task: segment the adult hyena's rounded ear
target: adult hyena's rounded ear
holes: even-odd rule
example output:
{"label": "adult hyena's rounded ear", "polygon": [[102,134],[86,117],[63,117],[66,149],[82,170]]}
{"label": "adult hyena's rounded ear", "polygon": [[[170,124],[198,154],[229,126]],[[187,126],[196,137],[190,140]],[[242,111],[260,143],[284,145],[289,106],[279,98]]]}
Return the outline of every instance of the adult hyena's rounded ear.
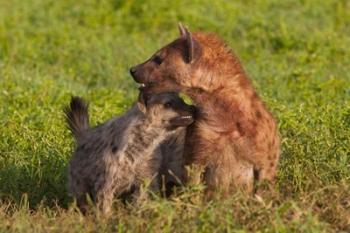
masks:
{"label": "adult hyena's rounded ear", "polygon": [[147,109],[147,98],[146,94],[144,94],[141,90],[138,97],[138,99],[137,106],[142,113],[145,114]]}
{"label": "adult hyena's rounded ear", "polygon": [[178,26],[180,33],[181,37],[185,39],[185,49],[184,53],[185,59],[187,63],[191,63],[198,59],[202,54],[202,48],[199,42],[195,39],[190,31],[180,23],[179,22]]}
{"label": "adult hyena's rounded ear", "polygon": [[180,21],[178,24],[178,27],[180,34],[181,37],[185,37],[186,33],[186,29]]}

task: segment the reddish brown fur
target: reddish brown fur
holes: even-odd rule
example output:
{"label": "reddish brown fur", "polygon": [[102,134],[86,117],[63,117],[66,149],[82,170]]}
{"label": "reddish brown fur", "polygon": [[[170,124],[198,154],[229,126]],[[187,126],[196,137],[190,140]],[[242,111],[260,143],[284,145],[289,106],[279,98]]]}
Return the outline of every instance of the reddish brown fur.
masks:
{"label": "reddish brown fur", "polygon": [[192,98],[198,110],[195,123],[188,131],[185,153],[187,162],[206,166],[205,180],[210,190],[220,189],[226,192],[237,186],[251,192],[253,188],[254,172],[258,174],[258,180],[267,180],[273,182],[275,176],[279,158],[279,138],[275,120],[255,91],[236,56],[232,52],[215,34],[207,34],[199,32],[192,35],[185,29],[181,28],[182,36],[160,50],[147,61],[131,69],[131,73],[137,82],[147,84],[143,91],[147,92],[180,91],[184,92]]}

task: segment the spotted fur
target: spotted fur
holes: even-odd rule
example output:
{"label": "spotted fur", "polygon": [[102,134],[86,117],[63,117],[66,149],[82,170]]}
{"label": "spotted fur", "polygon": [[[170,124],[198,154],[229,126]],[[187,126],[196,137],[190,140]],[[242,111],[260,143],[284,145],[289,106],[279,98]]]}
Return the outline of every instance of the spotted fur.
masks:
{"label": "spotted fur", "polygon": [[192,33],[180,25],[180,37],[159,50],[146,61],[131,68],[130,71],[135,81],[142,84],[144,93],[158,93],[168,91],[184,92],[192,98],[198,110],[195,123],[189,127],[186,139],[185,154],[188,164],[205,166],[204,182],[208,185],[208,193],[219,190],[228,193],[239,188],[252,193],[254,180],[274,182],[278,165],[280,145],[276,121],[256,92],[238,59],[227,45],[215,35],[200,32]]}
{"label": "spotted fur", "polygon": [[[66,115],[69,126],[73,124],[80,129],[77,135],[71,126],[70,128],[77,140],[77,146],[69,164],[69,191],[77,200],[79,208],[85,213],[87,206],[87,195],[91,198],[104,213],[110,213],[113,199],[128,193],[132,193],[134,200],[138,200],[140,187],[145,180],[150,180],[149,188],[153,191],[159,191],[160,184],[158,176],[165,170],[173,168],[163,164],[166,158],[174,161],[174,175],[181,179],[183,175],[183,164],[182,153],[186,126],[193,122],[187,117],[192,116],[193,107],[186,105],[175,93],[165,93],[151,96],[145,105],[135,105],[122,116],[111,120],[94,128],[90,128],[80,124],[84,121],[74,119],[87,119],[87,104],[81,99],[73,98],[70,107],[66,108]],[[175,154],[168,150],[164,151],[167,146],[163,141],[180,140],[178,149]],[[182,120],[175,126],[171,123],[172,119]],[[172,103],[172,107],[164,107],[165,103]],[[85,106],[85,111],[80,111]]]}

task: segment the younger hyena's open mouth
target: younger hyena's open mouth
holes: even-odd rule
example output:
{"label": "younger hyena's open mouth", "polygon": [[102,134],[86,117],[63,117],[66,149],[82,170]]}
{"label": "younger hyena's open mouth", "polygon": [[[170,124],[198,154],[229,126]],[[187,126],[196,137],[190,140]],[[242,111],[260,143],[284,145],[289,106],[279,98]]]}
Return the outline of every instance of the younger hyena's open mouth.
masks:
{"label": "younger hyena's open mouth", "polygon": [[193,123],[194,121],[194,120],[193,116],[188,114],[187,116],[187,114],[185,115],[179,116],[174,118],[171,120],[171,124],[175,126],[184,126],[184,127],[189,125]]}

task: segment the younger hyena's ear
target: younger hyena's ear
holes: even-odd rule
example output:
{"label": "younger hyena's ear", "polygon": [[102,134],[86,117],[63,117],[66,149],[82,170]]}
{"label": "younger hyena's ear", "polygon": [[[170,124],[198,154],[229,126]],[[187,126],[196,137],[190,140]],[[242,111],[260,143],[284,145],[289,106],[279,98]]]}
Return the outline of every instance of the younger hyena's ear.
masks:
{"label": "younger hyena's ear", "polygon": [[200,44],[193,36],[191,32],[190,33],[186,27],[184,27],[180,22],[178,25],[181,37],[185,39],[185,58],[187,63],[191,63],[200,57],[202,53],[202,49]]}
{"label": "younger hyena's ear", "polygon": [[145,114],[146,112],[147,106],[146,102],[147,102],[145,94],[141,92],[139,94],[137,105],[140,111]]}

